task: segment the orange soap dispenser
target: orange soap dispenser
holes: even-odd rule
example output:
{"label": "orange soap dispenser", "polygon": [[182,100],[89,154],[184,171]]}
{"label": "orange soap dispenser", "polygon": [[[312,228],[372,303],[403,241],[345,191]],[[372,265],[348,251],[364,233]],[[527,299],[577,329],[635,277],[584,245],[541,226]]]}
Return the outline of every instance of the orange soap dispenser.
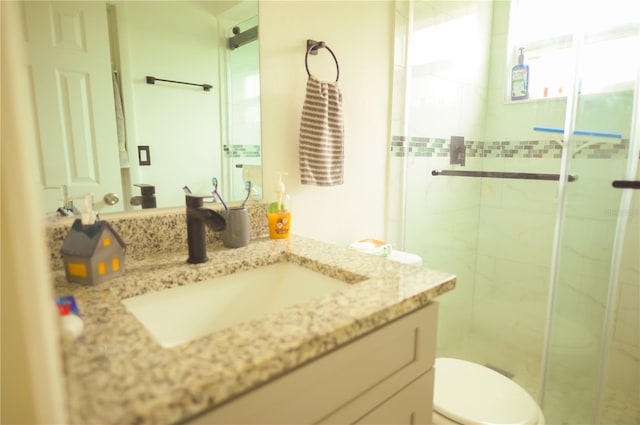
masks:
{"label": "orange soap dispenser", "polygon": [[288,238],[290,233],[291,215],[291,198],[285,191],[285,186],[281,177],[288,174],[285,172],[280,172],[278,178],[278,182],[276,188],[276,201],[269,203],[267,214],[269,230],[269,235],[271,239],[281,239]]}

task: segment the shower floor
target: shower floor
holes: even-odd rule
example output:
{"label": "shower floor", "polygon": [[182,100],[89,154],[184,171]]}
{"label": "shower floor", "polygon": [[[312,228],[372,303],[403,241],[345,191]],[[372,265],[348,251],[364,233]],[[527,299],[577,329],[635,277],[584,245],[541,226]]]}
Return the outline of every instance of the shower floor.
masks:
{"label": "shower floor", "polygon": [[[540,384],[541,353],[526,352],[519,347],[514,347],[484,334],[470,331],[458,335],[454,338],[447,338],[446,331],[441,329],[437,349],[437,357],[447,357],[460,358],[484,365],[488,364],[512,375],[512,379],[527,391],[534,399],[538,399],[538,388]],[[595,385],[580,374],[574,371],[553,369],[553,382],[547,382],[547,394],[543,408],[547,424],[570,425],[583,425],[592,421],[593,407],[595,400]],[[608,388],[604,397],[601,415],[598,424],[617,425],[635,425],[640,423],[640,403],[637,398],[637,393],[630,393],[612,388]]]}

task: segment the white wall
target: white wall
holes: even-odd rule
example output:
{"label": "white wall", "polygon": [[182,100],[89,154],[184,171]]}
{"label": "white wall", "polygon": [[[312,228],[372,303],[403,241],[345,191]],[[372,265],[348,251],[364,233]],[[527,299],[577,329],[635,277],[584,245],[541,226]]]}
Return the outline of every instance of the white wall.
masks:
{"label": "white wall", "polygon": [[[392,60],[394,5],[392,1],[264,1],[259,3],[262,114],[263,176],[264,193],[267,201],[274,196],[278,171],[287,171],[286,186],[293,198],[292,232],[321,240],[343,244],[365,237],[384,238],[384,220],[387,146]],[[304,63],[306,42],[309,38],[326,42],[336,55],[340,65],[339,86],[342,92],[345,136],[344,185],[332,187],[303,186],[299,182],[298,157],[298,132],[307,76]],[[330,55],[325,51],[309,60],[311,71],[322,79],[331,81],[335,74]]]}

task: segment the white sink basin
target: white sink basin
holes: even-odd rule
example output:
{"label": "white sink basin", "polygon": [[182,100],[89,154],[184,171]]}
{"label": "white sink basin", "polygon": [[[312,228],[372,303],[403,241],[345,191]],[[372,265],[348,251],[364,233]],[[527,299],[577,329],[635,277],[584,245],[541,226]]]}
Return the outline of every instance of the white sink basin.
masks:
{"label": "white sink basin", "polygon": [[262,318],[269,314],[293,305],[310,301],[344,288],[348,284],[342,281],[308,269],[293,263],[282,262],[254,269],[195,283],[146,294],[122,300],[127,309],[145,326],[163,347],[168,348],[202,337],[219,330],[239,323]]}

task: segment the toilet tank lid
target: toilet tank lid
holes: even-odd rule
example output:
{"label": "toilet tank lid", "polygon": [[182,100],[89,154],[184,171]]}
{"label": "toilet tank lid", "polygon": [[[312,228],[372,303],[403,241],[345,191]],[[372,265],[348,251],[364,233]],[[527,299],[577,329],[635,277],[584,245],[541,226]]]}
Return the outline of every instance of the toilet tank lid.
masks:
{"label": "toilet tank lid", "polygon": [[495,425],[502,424],[525,425],[534,425],[538,423],[539,415],[539,408],[530,395],[517,384],[508,378],[493,370],[478,364],[459,359],[445,358],[437,358],[435,364],[434,409],[440,414],[459,423],[467,425]]}

